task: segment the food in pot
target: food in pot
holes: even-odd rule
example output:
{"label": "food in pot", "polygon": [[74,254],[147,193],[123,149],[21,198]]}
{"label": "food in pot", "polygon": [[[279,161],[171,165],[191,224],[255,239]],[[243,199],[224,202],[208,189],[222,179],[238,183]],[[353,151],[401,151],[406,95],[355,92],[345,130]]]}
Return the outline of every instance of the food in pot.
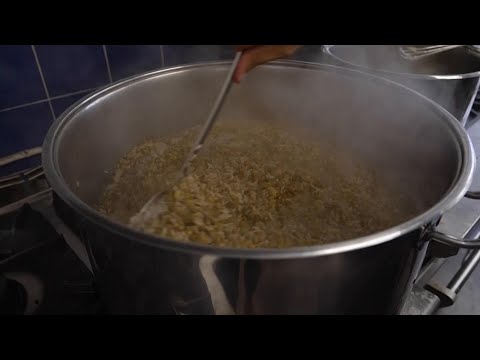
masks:
{"label": "food in pot", "polygon": [[118,162],[111,182],[104,191],[98,208],[106,215],[125,224],[145,203],[154,194],[162,190],[171,189],[165,197],[165,212],[152,221],[141,225],[140,229],[165,238],[223,247],[244,248],[284,248],[310,246],[341,241],[368,235],[398,224],[412,216],[418,211],[407,199],[402,199],[397,192],[388,189],[366,164],[354,163],[346,156],[333,148],[268,123],[252,122],[223,122],[215,126],[203,150],[193,164],[191,173],[175,185],[173,181],[194,141],[199,129],[191,128],[175,136],[159,139],[150,139],[135,147]]}

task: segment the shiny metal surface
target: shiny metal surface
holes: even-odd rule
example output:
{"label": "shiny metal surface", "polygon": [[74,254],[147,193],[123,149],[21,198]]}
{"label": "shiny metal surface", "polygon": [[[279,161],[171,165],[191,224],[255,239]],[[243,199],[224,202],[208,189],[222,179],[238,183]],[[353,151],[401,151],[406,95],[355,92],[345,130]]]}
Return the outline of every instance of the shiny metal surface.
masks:
{"label": "shiny metal surface", "polygon": [[386,74],[399,75],[406,77],[421,79],[442,80],[450,80],[480,77],[480,60],[476,54],[472,54],[470,49],[463,47],[448,51],[430,58],[425,61],[413,63],[400,57],[400,45],[328,45],[324,47],[328,54],[345,64],[366,70],[372,70]]}
{"label": "shiny metal surface", "polygon": [[401,56],[408,60],[419,60],[429,56],[435,55],[445,51],[448,51],[465,45],[443,45],[421,46],[407,46],[403,45],[405,46],[400,46],[400,52]]}
{"label": "shiny metal surface", "polygon": [[23,159],[37,155],[41,154],[43,148],[39,147],[34,147],[36,148],[27,149],[10,155],[6,156],[0,158],[0,166],[3,166],[17,161]]}
{"label": "shiny metal surface", "polygon": [[[478,96],[479,98],[480,86],[480,76],[475,83],[475,81],[471,81],[471,85],[468,85],[470,90],[465,93],[466,97],[466,102],[465,111],[462,117],[458,118],[465,128],[469,128],[475,121],[475,107]],[[468,98],[471,98],[470,102],[468,102]]]}
{"label": "shiny metal surface", "polygon": [[[432,234],[433,238],[440,242],[454,246],[471,249],[480,247],[480,240],[478,240],[478,234],[474,233],[474,240],[469,240],[465,238],[468,233],[480,219],[480,202],[477,201],[480,197],[477,196],[478,192],[469,191],[461,201],[457,204],[455,208],[448,212],[442,219],[436,233]],[[468,132],[471,139],[473,148],[477,154],[480,149],[480,124],[475,124]],[[472,181],[471,189],[480,189],[480,174],[476,173]]]}
{"label": "shiny metal surface", "polygon": [[[471,275],[478,265],[480,261],[480,250],[470,250],[468,251],[462,251],[457,257],[457,259],[451,259],[456,260],[457,266],[457,270],[454,275],[445,287],[447,289],[457,296],[463,287]],[[466,237],[469,237],[477,239],[480,237],[480,222],[477,222],[469,232]],[[440,279],[430,279],[429,285],[433,285],[438,283]],[[458,260],[462,259],[462,261]]]}
{"label": "shiny metal surface", "polygon": [[465,125],[471,108],[472,102],[478,92],[478,81],[480,77],[480,56],[469,48],[465,47],[458,48],[420,60],[412,61],[404,59],[400,54],[400,45],[326,45],[324,49],[335,65],[345,66],[378,75],[400,83],[423,94],[436,102],[446,109]]}
{"label": "shiny metal surface", "polygon": [[[441,221],[436,230],[457,238],[471,237],[475,238],[478,235],[476,233],[468,234],[480,219],[480,202],[469,198],[465,197],[452,209],[443,215]],[[480,151],[480,122],[477,122],[468,129],[468,133],[474,147],[474,150],[477,155]],[[476,170],[471,186],[471,190],[480,190],[480,173]]]}
{"label": "shiny metal surface", "polygon": [[479,249],[480,247],[480,239],[457,239],[451,236],[443,234],[444,233],[439,232],[435,232],[431,234],[431,236],[432,240],[449,245],[455,246],[460,248],[473,249]]}
{"label": "shiny metal surface", "polygon": [[[216,121],[233,83],[233,75],[241,58],[242,52],[237,52],[218,96],[209,114],[197,139],[184,162],[177,176],[177,181],[179,181],[186,176],[192,163],[198,155]],[[145,223],[147,219],[152,219],[160,215],[159,208],[161,208],[162,196],[169,191],[164,190],[152,196],[136,215],[131,218],[130,223],[132,225]]]}
{"label": "shiny metal surface", "polygon": [[429,291],[415,285],[412,291],[406,302],[405,306],[400,315],[412,315],[416,316],[421,315],[433,315],[437,310],[440,305],[440,298],[436,295]]}
{"label": "shiny metal surface", "polygon": [[470,140],[462,127],[449,113],[422,95],[393,82],[359,72],[331,66],[288,62],[277,62],[255,69],[241,85],[234,88],[220,117],[260,119],[276,122],[294,131],[304,131],[320,140],[333,140],[358,160],[368,162],[377,168],[399,193],[408,191],[426,210],[409,221],[379,233],[334,244],[285,250],[240,250],[177,242],[138,232],[103,216],[94,209],[95,202],[109,178],[106,174],[123,154],[147,135],[166,135],[176,130],[201,123],[228,68],[228,63],[216,63],[179,67],[150,73],[119,82],[84,99],[67,110],[53,125],[45,141],[43,159],[47,178],[55,192],[56,212],[81,232],[102,295],[111,313],[254,314],[336,314],[397,313],[402,306],[418,272],[426,250],[425,228],[460,201],[471,183],[475,161]]}
{"label": "shiny metal surface", "polygon": [[476,250],[471,254],[469,255],[466,261],[463,265],[455,275],[454,277],[447,286],[451,290],[458,294],[462,288],[465,284],[469,277],[478,265],[480,262],[480,250]]}
{"label": "shiny metal surface", "polygon": [[0,207],[0,216],[4,215],[16,210],[20,209],[23,205],[33,203],[40,201],[42,201],[51,196],[52,189],[48,188],[32,195],[26,197],[8,205]]}
{"label": "shiny metal surface", "polygon": [[[432,258],[424,265],[415,282],[414,290],[410,294],[402,314],[409,315],[427,315],[436,313],[442,307],[441,313],[447,314],[454,313],[458,307],[464,309],[460,313],[477,313],[476,307],[474,303],[478,293],[476,283],[470,283],[465,294],[460,291],[466,280],[471,278],[473,263],[468,266],[467,261],[475,261],[471,256],[461,262],[465,251],[460,251],[458,255],[450,258]],[[437,230],[454,236],[458,238],[477,238],[480,234],[480,202],[466,198],[464,198],[452,209],[443,215]],[[476,122],[467,130],[476,152],[480,151],[480,123]],[[449,299],[456,301],[454,308],[445,307],[448,296],[444,293],[441,302],[439,296],[442,289],[451,288],[458,288],[455,293],[446,291],[450,294],[455,294],[454,298]],[[471,188],[480,189],[480,175],[477,171],[474,177]],[[436,296],[426,288],[433,289],[432,284],[438,292]],[[461,279],[462,287],[458,287],[456,279]],[[452,273],[456,274],[452,279]],[[469,252],[475,254],[477,251]]]}
{"label": "shiny metal surface", "polygon": [[322,257],[279,259],[263,259],[231,258],[182,252],[152,247],[122,236],[118,236],[91,223],[85,239],[101,295],[107,304],[110,313],[119,314],[288,314],[393,314],[397,312],[409,287],[413,270],[421,257],[416,248],[419,236],[418,232],[370,248]]}
{"label": "shiny metal surface", "polygon": [[479,200],[480,198],[480,192],[476,192],[470,191],[468,192],[467,192],[465,196],[468,198],[476,200]]}
{"label": "shiny metal surface", "polygon": [[480,262],[480,250],[475,250],[466,256],[465,260],[461,265],[447,286],[432,280],[423,285],[424,290],[434,294],[441,301],[438,303],[434,301],[434,307],[436,311],[441,307],[449,307],[454,304],[461,290],[469,278]]}
{"label": "shiny metal surface", "polygon": [[182,168],[181,172],[183,175],[187,174],[191,164],[194,160],[203,146],[213,126],[217,120],[227,97],[233,84],[233,75],[236,69],[242,55],[242,52],[237,52],[226,77],[220,92],[199,135],[185,163]]}
{"label": "shiny metal surface", "polygon": [[463,47],[471,53],[469,54],[480,55],[480,51],[477,46],[473,45],[443,45],[421,46],[416,45],[414,46],[408,46],[404,45],[400,47],[400,52],[403,57],[408,60],[413,60],[413,61],[422,59],[426,57],[438,54],[442,52],[451,50],[456,48]]}

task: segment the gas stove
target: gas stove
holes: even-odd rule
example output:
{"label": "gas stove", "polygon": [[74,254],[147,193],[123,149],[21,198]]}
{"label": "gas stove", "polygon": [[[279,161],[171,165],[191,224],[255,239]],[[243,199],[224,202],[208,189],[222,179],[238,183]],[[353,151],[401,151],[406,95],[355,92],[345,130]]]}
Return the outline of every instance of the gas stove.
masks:
{"label": "gas stove", "polygon": [[[468,304],[462,308],[475,306],[476,310],[449,312],[449,308],[454,306],[460,296],[462,290],[466,285],[480,262],[480,250],[463,250],[450,252],[451,249],[440,248],[433,251],[435,255],[426,261],[418,277],[402,314],[434,314],[438,312],[446,314],[453,313],[471,313],[480,314],[480,307]],[[472,239],[478,239],[480,235],[480,201],[464,198],[451,210],[444,215],[437,230],[459,238]],[[473,103],[471,112],[465,125],[472,141],[477,155],[477,162],[480,151],[480,92]],[[477,285],[480,277],[476,276],[470,286],[472,300],[480,295]],[[480,175],[477,170],[471,188],[474,192],[480,189]]]}
{"label": "gas stove", "polygon": [[[96,290],[95,281],[84,244],[57,216],[52,205],[52,192],[46,180],[41,166],[34,167],[5,177],[0,177],[0,314],[22,314],[29,315],[52,314],[106,314]],[[435,314],[451,307],[461,296],[460,292],[480,262],[480,251],[459,252],[440,247],[431,249],[402,311],[401,315],[426,315]],[[453,236],[465,238],[478,238],[480,234],[480,201],[465,198],[453,209],[444,215],[439,226],[439,230]],[[474,144],[476,152],[480,153],[480,94],[473,104],[466,126]],[[25,151],[19,154],[0,159],[0,165],[28,157],[37,152]],[[476,176],[472,188],[476,190],[480,189],[480,176]],[[443,271],[443,278],[437,276]],[[454,267],[450,266],[453,259]]]}
{"label": "gas stove", "polygon": [[[87,314],[102,314],[102,307],[96,292],[94,280],[85,251],[82,253],[82,243],[66,228],[61,229],[63,224],[55,216],[51,203],[51,192],[44,178],[42,167],[37,167],[0,180],[0,315]],[[36,174],[33,178],[27,174]]]}

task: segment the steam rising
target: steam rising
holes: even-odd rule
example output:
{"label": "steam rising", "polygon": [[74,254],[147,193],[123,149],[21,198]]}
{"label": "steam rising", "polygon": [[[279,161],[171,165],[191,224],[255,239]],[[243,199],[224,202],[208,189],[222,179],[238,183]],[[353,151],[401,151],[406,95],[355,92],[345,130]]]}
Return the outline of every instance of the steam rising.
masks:
{"label": "steam rising", "polygon": [[478,79],[436,79],[431,76],[449,77],[465,75],[480,71],[480,58],[474,55],[464,48],[460,48],[435,55],[421,60],[411,61],[401,58],[398,45],[333,45],[329,51],[331,56],[324,53],[317,46],[307,45],[301,56],[309,61],[329,63],[339,66],[353,68],[380,76],[402,84],[422,94],[436,102],[460,120],[464,117],[473,94],[474,84]]}
{"label": "steam rising", "polygon": [[[266,121],[287,127],[296,133],[326,142],[332,151],[351,155],[351,165],[343,166],[343,171],[349,172],[357,162],[368,162],[379,179],[386,182],[399,194],[409,196],[421,210],[438,202],[452,183],[459,170],[458,144],[452,135],[443,116],[408,91],[394,86],[387,86],[380,80],[333,69],[322,71],[267,66],[253,70],[239,86],[234,86],[219,120],[242,121]],[[100,191],[97,173],[106,179],[104,171],[112,168],[113,163],[147,136],[162,136],[203,123],[220,89],[224,74],[223,70],[205,67],[146,82],[98,102],[95,113],[83,112],[81,116],[90,120],[78,121],[69,130],[62,144],[69,154],[76,153],[90,166],[80,169],[66,157],[62,162],[62,173],[71,185],[78,179],[83,187],[75,190],[87,203],[94,203]],[[177,64],[223,59],[233,59],[234,51],[231,46],[168,46],[177,52]],[[458,112],[460,108],[452,94],[462,91],[464,86],[455,81],[417,80],[418,91],[431,98],[442,94],[445,101],[442,105]],[[320,50],[320,47],[305,47],[295,58],[307,53],[309,61],[334,62]],[[359,56],[364,65],[376,65],[370,57],[361,51]],[[396,82],[406,81],[406,76],[401,76]],[[344,62],[334,64],[348,67]],[[391,66],[396,65],[385,57]],[[88,145],[83,139],[90,139]],[[164,54],[171,59],[172,54]],[[451,74],[456,70],[449,68]]]}
{"label": "steam rising", "polygon": [[169,45],[167,50],[169,53],[165,54],[167,62],[179,65],[218,60],[232,60],[235,55],[235,51],[232,45]]}
{"label": "steam rising", "polygon": [[[268,101],[277,104],[276,108],[249,105],[246,100],[244,106],[252,106],[252,118],[278,118],[278,113],[282,112],[288,126],[295,132],[303,131],[306,136],[318,136],[322,133],[322,139],[327,138],[333,151],[353,155],[352,162],[363,161],[370,164],[373,172],[394,191],[411,196],[410,201],[417,202],[418,210],[425,210],[437,202],[447,191],[459,169],[459,155],[445,120],[422,100],[405,90],[375,86],[376,80],[361,78],[357,81],[341,81],[344,76],[343,72],[333,70],[331,77],[340,81],[315,81],[307,75],[283,76],[281,83],[268,79],[271,84],[265,85]],[[316,46],[303,48],[294,58],[311,62],[327,63],[371,73],[404,85],[437,102],[460,120],[465,112],[469,99],[468,87],[460,80],[440,80],[424,77],[415,77],[410,75],[461,75],[480,70],[480,62],[460,49],[443,55],[437,55],[426,61],[410,63],[400,57],[397,46],[338,46],[336,55],[342,58],[343,62],[327,56]],[[251,81],[262,82],[261,73],[254,70],[247,78]],[[353,168],[353,164],[342,168],[347,173]],[[251,102],[257,104],[263,100],[251,98]],[[309,124],[301,119],[310,119]]]}

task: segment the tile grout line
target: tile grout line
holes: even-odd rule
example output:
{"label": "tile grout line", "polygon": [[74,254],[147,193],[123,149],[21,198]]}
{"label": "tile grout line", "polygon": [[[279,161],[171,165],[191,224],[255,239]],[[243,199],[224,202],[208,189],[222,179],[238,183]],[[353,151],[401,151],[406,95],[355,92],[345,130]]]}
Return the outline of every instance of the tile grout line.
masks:
{"label": "tile grout line", "polygon": [[70,93],[54,96],[56,97],[51,97],[51,100],[55,100],[65,98],[71,96],[78,95],[83,93],[92,92],[100,88],[100,87],[101,86],[97,87],[81,90]]}
{"label": "tile grout line", "polygon": [[106,45],[102,45],[104,56],[106,64],[109,80],[110,83],[114,82],[113,81],[113,80],[110,67],[108,55],[106,47]]}
{"label": "tile grout line", "polygon": [[160,45],[160,49],[161,61],[161,67],[165,67],[165,63],[164,50],[164,45]]}
{"label": "tile grout line", "polygon": [[[96,88],[91,88],[78,91],[61,95],[58,95],[50,98],[50,100],[54,100],[61,99],[71,96],[78,95],[84,93],[92,92],[100,88],[101,87],[94,87]],[[43,100],[38,100],[33,102],[25,103],[23,104],[10,107],[1,109],[0,113],[5,112],[12,110],[21,109],[21,108],[43,103],[48,101],[48,99],[41,99]]]}
{"label": "tile grout line", "polygon": [[[35,60],[41,79],[44,90],[47,98],[31,102],[0,109],[0,113],[6,112],[12,110],[21,109],[21,108],[43,103],[48,102],[51,114],[55,121],[56,118],[52,103],[52,100],[62,99],[67,97],[89,92],[96,90],[101,87],[96,87],[77,91],[61,95],[54,96],[50,96],[44,75],[36,50],[35,45],[31,45],[31,47]],[[106,45],[102,45],[105,60],[110,83],[113,82]],[[164,45],[160,45],[160,54],[161,66],[164,67],[166,66],[165,60]]]}
{"label": "tile grout line", "polygon": [[35,45],[31,45],[31,47],[37,66],[37,68],[40,74],[41,79],[47,98],[47,99],[52,117],[52,121],[55,121],[56,119],[55,113],[52,105],[51,100],[48,89],[40,63],[35,49]]}
{"label": "tile grout line", "polygon": [[43,100],[39,100],[32,102],[23,104],[5,108],[0,110],[0,113],[5,112],[12,110],[21,109],[19,108],[27,107],[33,105],[40,104],[45,102],[49,100],[47,99],[41,99]]}

